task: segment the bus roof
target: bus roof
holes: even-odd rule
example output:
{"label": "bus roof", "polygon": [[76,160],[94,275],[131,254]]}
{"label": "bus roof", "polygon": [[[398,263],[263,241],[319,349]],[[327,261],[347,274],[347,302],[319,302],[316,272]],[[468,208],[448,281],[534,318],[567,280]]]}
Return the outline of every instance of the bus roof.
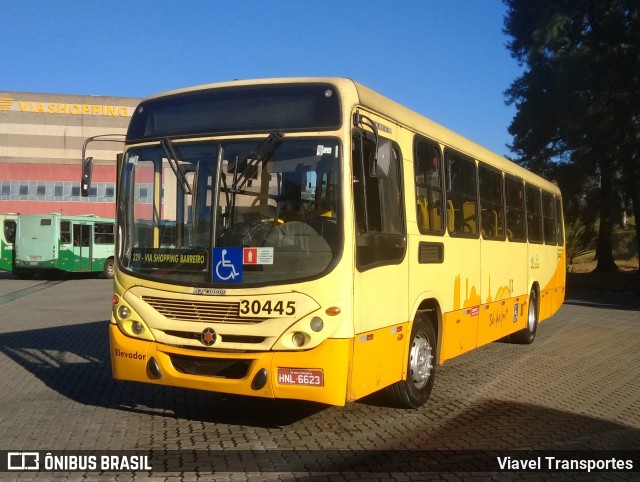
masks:
{"label": "bus roof", "polygon": [[498,154],[391,99],[349,78],[337,77],[285,77],[243,80],[235,80],[201,85],[159,93],[146,98],[142,101],[184,93],[210,89],[268,84],[317,83],[328,83],[336,86],[341,91],[345,112],[349,113],[357,104],[369,109],[397,124],[414,132],[419,133],[444,145],[455,149],[473,158],[484,162],[506,172],[522,178],[526,181],[560,195],[558,186],[531,172],[505,157]]}

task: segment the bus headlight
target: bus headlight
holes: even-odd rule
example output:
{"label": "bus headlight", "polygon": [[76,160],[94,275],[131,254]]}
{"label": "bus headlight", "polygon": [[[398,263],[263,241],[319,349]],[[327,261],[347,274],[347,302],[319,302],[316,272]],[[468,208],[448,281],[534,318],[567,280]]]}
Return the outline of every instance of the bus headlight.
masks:
{"label": "bus headlight", "polygon": [[138,321],[133,321],[131,327],[132,332],[137,335],[140,335],[144,330],[144,325]]}
{"label": "bus headlight", "polygon": [[310,328],[315,332],[319,332],[323,329],[324,325],[324,323],[322,319],[318,317],[315,317],[311,319],[310,324]]}
{"label": "bus headlight", "polygon": [[299,347],[301,347],[305,344],[306,340],[306,336],[301,332],[295,332],[292,337],[293,344]]}
{"label": "bus headlight", "polygon": [[131,311],[127,306],[121,305],[118,309],[118,314],[121,319],[126,319],[131,315]]}

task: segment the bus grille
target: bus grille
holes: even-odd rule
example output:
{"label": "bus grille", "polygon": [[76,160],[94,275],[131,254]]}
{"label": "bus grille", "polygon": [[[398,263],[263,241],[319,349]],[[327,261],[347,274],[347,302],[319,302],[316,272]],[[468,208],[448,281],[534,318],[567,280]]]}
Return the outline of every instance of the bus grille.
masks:
{"label": "bus grille", "polygon": [[[255,344],[263,343],[266,337],[245,335],[237,335],[219,334],[222,343],[232,343]],[[189,340],[195,340],[200,341],[201,337],[201,332],[188,332],[173,330],[164,330],[164,333],[168,335]]]}
{"label": "bus grille", "polygon": [[257,317],[248,318],[239,316],[239,303],[235,302],[221,302],[199,301],[168,299],[150,296],[143,296],[142,299],[157,311],[169,319],[186,321],[203,322],[230,323],[259,323],[268,319]]}

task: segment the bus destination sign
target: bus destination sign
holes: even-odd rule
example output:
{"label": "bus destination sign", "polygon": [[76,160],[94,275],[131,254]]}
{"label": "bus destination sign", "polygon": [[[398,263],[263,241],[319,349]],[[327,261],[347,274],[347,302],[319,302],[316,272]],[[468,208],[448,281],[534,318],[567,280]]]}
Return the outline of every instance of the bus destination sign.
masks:
{"label": "bus destination sign", "polygon": [[208,253],[206,249],[180,249],[158,248],[134,248],[132,251],[132,265],[135,269],[142,270],[158,270],[205,271],[208,269]]}

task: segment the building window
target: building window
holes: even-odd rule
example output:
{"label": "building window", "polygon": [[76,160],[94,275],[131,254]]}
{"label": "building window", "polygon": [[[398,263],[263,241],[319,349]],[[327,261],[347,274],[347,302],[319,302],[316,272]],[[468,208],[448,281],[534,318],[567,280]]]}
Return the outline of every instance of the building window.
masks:
{"label": "building window", "polygon": [[63,186],[60,186],[56,185],[54,189],[54,196],[55,196],[59,197],[63,195]]}
{"label": "building window", "polygon": [[19,188],[19,195],[23,196],[24,195],[28,195],[29,193],[29,186],[27,185],[20,185]]}

